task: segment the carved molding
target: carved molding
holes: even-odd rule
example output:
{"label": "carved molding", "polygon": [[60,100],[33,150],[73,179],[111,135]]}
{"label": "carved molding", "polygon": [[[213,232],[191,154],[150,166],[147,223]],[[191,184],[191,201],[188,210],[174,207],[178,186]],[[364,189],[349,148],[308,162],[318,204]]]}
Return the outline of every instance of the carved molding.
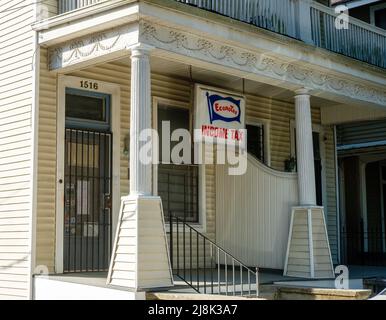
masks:
{"label": "carved molding", "polygon": [[142,21],[140,27],[140,41],[165,50],[194,58],[253,73],[259,76],[267,77],[276,80],[287,82],[314,90],[326,91],[345,96],[377,104],[386,106],[386,91],[370,87],[370,86],[359,81],[351,80],[314,69],[302,67],[297,64],[286,62],[265,54],[249,51],[217,41],[210,40],[185,32],[164,26],[152,24],[146,21]]}
{"label": "carved molding", "polygon": [[83,61],[103,56],[104,55],[126,49],[130,45],[136,42],[136,40],[133,42],[131,34],[133,30],[133,26],[128,25],[112,29],[102,32],[93,34],[61,44],[60,46],[53,47],[49,49],[49,66],[50,70],[60,69]]}
{"label": "carved molding", "polygon": [[320,68],[301,67],[300,62],[290,62],[271,56],[269,52],[263,53],[245,49],[219,41],[213,40],[158,24],[154,24],[147,21],[141,21],[138,34],[138,26],[128,25],[93,34],[67,42],[49,49],[49,68],[53,70],[58,69],[127,49],[135,43],[144,43],[160,49],[203,61],[237,69],[266,79],[268,83],[270,78],[275,85],[279,82],[286,82],[298,87],[306,87],[312,90],[336,94],[380,105],[386,106],[386,90],[382,90],[378,84],[374,84],[374,87],[359,79],[352,79],[334,74],[334,70],[322,72]]}

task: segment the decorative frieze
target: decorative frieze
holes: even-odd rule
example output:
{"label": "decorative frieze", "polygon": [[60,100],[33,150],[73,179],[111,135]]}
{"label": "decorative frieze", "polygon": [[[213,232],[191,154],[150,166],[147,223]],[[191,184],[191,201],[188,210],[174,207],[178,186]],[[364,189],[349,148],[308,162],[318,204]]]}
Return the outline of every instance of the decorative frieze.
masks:
{"label": "decorative frieze", "polygon": [[127,47],[135,43],[136,42],[135,31],[132,25],[127,25],[89,35],[84,37],[69,41],[58,46],[50,48],[49,53],[49,69],[54,70],[62,68],[88,60],[100,57],[112,53],[127,49]]}
{"label": "decorative frieze", "polygon": [[272,56],[267,55],[271,53],[262,53],[246,50],[220,41],[210,40],[187,32],[174,29],[166,26],[156,25],[146,21],[143,21],[140,26],[140,42],[147,43],[161,49],[194,58],[253,73],[261,77],[261,76],[309,88],[313,90],[326,91],[361,100],[386,106],[386,91],[377,89],[362,83],[360,81],[350,80],[345,77],[340,77],[331,72],[321,72],[320,68],[304,67],[298,64],[300,62],[288,62]]}

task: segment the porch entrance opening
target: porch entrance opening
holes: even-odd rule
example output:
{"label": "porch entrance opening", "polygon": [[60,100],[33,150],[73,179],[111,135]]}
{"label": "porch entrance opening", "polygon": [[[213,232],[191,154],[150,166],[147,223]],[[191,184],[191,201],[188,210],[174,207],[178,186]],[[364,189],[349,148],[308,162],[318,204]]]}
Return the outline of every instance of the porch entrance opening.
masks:
{"label": "porch entrance opening", "polygon": [[64,210],[63,269],[65,273],[73,272],[108,271],[111,250],[112,224],[112,136],[110,130],[110,95],[96,94],[78,90],[66,89],[66,112],[65,145]]}
{"label": "porch entrance opening", "polygon": [[350,156],[341,160],[341,166],[343,166],[344,184],[343,192],[345,201],[344,220],[342,236],[344,254],[344,262],[351,265],[359,265],[382,266],[386,265],[386,224],[385,220],[386,182],[386,168],[385,161],[378,161],[366,162],[366,156]]}
{"label": "porch entrance opening", "polygon": [[[157,182],[158,195],[161,197],[165,214],[165,220],[169,222],[170,216],[178,217],[186,222],[193,223],[199,223],[199,172],[199,167],[193,164],[192,158],[194,153],[192,144],[190,155],[184,155],[185,150],[180,152],[178,156],[182,158],[188,156],[189,163],[183,162],[179,164],[173,163],[173,149],[182,141],[173,141],[172,135],[175,130],[184,129],[190,132],[192,131],[192,116],[189,108],[177,107],[160,103],[157,107],[157,124],[160,140],[160,163],[158,166],[158,184]],[[166,148],[162,142],[164,139],[170,141],[170,149]],[[165,126],[170,128],[170,130],[165,130]],[[170,158],[170,162],[164,160]],[[167,138],[165,134],[169,135]]]}

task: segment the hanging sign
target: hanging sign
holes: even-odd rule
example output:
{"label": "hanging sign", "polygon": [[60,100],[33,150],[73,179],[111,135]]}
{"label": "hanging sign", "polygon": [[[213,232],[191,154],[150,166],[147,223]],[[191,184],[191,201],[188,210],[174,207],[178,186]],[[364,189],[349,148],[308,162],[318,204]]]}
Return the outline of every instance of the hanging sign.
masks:
{"label": "hanging sign", "polygon": [[195,142],[210,142],[222,144],[236,144],[243,148],[246,142],[245,121],[245,97],[235,94],[200,85],[196,85],[195,90]]}

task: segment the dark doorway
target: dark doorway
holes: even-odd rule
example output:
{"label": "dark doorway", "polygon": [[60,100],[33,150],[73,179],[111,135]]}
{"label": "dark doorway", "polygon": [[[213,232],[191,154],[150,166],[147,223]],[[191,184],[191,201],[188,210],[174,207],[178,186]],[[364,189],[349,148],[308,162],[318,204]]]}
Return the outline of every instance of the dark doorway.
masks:
{"label": "dark doorway", "polygon": [[112,214],[112,135],[110,131],[109,96],[100,94],[96,95],[84,92],[71,90],[66,92],[66,114],[65,147],[64,207],[63,272],[77,272],[108,271],[111,250]]}

